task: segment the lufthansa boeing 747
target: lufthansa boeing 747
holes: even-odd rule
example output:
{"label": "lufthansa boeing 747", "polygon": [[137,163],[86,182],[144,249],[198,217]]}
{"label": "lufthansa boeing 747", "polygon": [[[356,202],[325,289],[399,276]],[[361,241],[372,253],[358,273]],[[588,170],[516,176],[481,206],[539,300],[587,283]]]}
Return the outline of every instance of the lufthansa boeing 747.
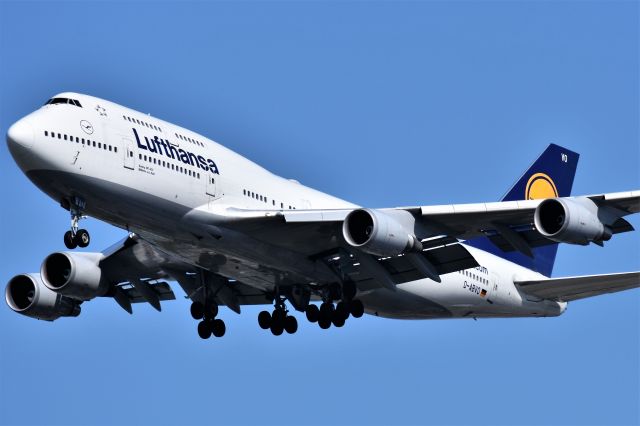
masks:
{"label": "lufthansa boeing 747", "polygon": [[[14,312],[48,321],[80,315],[82,304],[98,297],[109,297],[130,314],[134,303],[145,302],[160,311],[162,302],[176,298],[169,282],[178,284],[192,302],[190,310],[201,338],[222,337],[227,329],[218,306],[225,306],[239,314],[243,305],[272,305],[258,315],[258,325],[274,334],[295,333],[299,325],[292,313],[297,310],[322,328],[342,327],[349,318],[359,318],[365,313],[391,318],[407,319],[559,316],[571,301],[640,286],[640,272],[557,278],[550,278],[559,243],[601,246],[616,234],[634,230],[624,217],[640,211],[640,190],[570,197],[579,154],[551,144],[499,202],[375,209],[359,206],[280,177],[200,134],[114,103],[79,93],[60,93],[9,128],[6,142],[16,163],[32,183],[70,213],[71,225],[62,238],[69,251],[54,252],[45,258],[38,273],[16,274],[5,287],[6,302]],[[85,214],[128,231],[126,238],[102,252],[73,251],[90,243],[90,233],[79,225]]]}

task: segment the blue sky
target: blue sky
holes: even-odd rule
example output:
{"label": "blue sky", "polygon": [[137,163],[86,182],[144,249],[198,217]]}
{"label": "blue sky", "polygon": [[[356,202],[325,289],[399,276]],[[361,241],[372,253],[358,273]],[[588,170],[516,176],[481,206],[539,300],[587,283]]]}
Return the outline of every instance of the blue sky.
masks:
{"label": "blue sky", "polygon": [[[58,92],[72,90],[106,98],[198,131],[284,176],[369,207],[497,200],[548,143],[556,142],[582,154],[574,186],[575,195],[640,188],[639,2],[139,2],[5,2],[0,2],[0,132]],[[26,319],[0,306],[0,424],[487,424],[640,424],[640,292],[636,290],[572,303],[563,317],[550,319],[398,321],[367,317],[327,331],[302,321],[297,335],[275,338],[257,327],[258,308],[246,308],[241,316],[222,309],[229,333],[221,341],[200,341],[179,287],[177,301],[164,304],[162,314],[142,305],[129,317],[109,298],[87,302],[80,317],[48,323]],[[68,213],[30,184],[12,161],[4,144],[0,144],[1,192],[0,284],[19,272],[37,271],[45,255],[63,248],[62,235],[68,226]],[[561,246],[554,272],[555,277],[640,270],[640,238],[638,232],[617,236],[603,248]],[[124,236],[124,232],[89,219],[93,249],[103,249]]]}

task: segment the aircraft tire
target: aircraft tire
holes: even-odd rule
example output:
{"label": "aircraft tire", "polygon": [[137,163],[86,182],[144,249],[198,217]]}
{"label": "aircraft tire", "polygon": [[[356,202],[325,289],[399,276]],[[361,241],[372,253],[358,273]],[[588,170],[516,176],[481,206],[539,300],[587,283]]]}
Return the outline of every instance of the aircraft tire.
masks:
{"label": "aircraft tire", "polygon": [[295,317],[291,316],[286,316],[284,322],[284,330],[289,334],[293,334],[297,331],[298,327],[297,319]]}
{"label": "aircraft tire", "polygon": [[198,326],[197,328],[199,336],[203,339],[207,339],[211,337],[212,333],[212,329],[211,324],[209,321],[205,320],[198,322]]}
{"label": "aircraft tire", "polygon": [[344,321],[349,318],[350,312],[349,304],[343,301],[340,301],[336,306],[336,308],[333,314],[334,317],[340,318]]}
{"label": "aircraft tire", "polygon": [[204,307],[201,303],[196,301],[191,304],[190,311],[192,318],[196,320],[200,320],[203,319],[204,315]]}
{"label": "aircraft tire", "polygon": [[223,320],[219,319],[214,319],[216,320],[213,320],[211,325],[212,333],[215,337],[221,337],[225,335],[226,330],[226,326]]}
{"label": "aircraft tire", "polygon": [[321,329],[326,329],[330,328],[331,324],[332,324],[331,320],[327,318],[322,317],[318,320],[318,324]]}
{"label": "aircraft tire", "polygon": [[270,328],[272,322],[272,318],[271,314],[267,311],[261,311],[258,316],[258,321],[260,328],[264,329],[265,330]]}
{"label": "aircraft tire", "polygon": [[357,299],[352,301],[351,301],[350,305],[351,315],[355,318],[359,318],[363,316],[364,312],[364,307],[363,302]]}
{"label": "aircraft tire", "polygon": [[276,323],[272,322],[270,329],[273,335],[278,336],[279,336],[283,333],[284,329],[282,325],[280,323]]}
{"label": "aircraft tire", "polygon": [[321,304],[320,309],[320,318],[325,318],[330,319],[335,309],[333,303],[330,303],[326,302]]}
{"label": "aircraft tire", "polygon": [[90,236],[88,232],[84,229],[79,229],[81,230],[78,230],[75,236],[74,240],[79,247],[83,248],[87,247],[90,243]]}
{"label": "aircraft tire", "polygon": [[309,304],[305,310],[306,317],[308,321],[313,323],[317,322],[320,316],[320,312],[318,306],[314,304]]}
{"label": "aircraft tire", "polygon": [[332,324],[336,327],[341,327],[345,325],[345,321],[344,317],[335,316],[332,320]]}
{"label": "aircraft tire", "polygon": [[64,235],[64,243],[67,248],[71,250],[76,248],[77,244],[75,240],[71,231],[67,231]]}
{"label": "aircraft tire", "polygon": [[281,328],[285,327],[284,326],[284,321],[286,314],[283,310],[279,309],[274,309],[274,310],[271,315],[271,321],[272,325],[274,324]]}

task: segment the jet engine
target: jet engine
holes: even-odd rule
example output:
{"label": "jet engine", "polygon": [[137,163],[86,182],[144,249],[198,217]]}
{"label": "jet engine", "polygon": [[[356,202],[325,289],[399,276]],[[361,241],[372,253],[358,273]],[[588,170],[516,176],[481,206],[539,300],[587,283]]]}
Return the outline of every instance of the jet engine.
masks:
{"label": "jet engine", "polygon": [[45,286],[49,289],[55,292],[77,300],[86,301],[105,294],[109,288],[107,280],[103,277],[103,273],[99,263],[103,256],[101,253],[82,253],[56,252],[48,256],[44,261],[41,267],[41,275]]}
{"label": "jet engine", "polygon": [[598,206],[591,200],[587,198],[579,198],[575,199],[548,199],[541,202],[536,209],[534,216],[535,228],[545,237],[553,241],[581,245],[587,245],[591,242],[599,243],[609,240],[612,235],[611,229],[601,221],[598,215]]}
{"label": "jet engine", "polygon": [[421,244],[414,234],[415,218],[407,211],[394,211],[386,212],[370,209],[357,209],[348,214],[343,223],[343,235],[348,244],[370,254],[381,256],[393,256],[412,251],[417,251],[421,249]]}
{"label": "jet engine", "polygon": [[40,274],[21,274],[12,278],[6,286],[5,295],[6,302],[12,310],[23,315],[42,320],[52,321],[64,316],[78,316],[81,310],[79,304],[79,302],[68,297],[55,293],[43,284]]}

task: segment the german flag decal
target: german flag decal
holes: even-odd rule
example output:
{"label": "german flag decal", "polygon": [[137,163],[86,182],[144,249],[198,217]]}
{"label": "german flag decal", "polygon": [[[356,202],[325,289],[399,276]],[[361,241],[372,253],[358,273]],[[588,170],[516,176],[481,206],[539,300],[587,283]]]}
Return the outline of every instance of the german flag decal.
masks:
{"label": "german flag decal", "polygon": [[481,298],[482,297],[485,297],[487,293],[488,292],[484,289],[482,289],[480,293]]}

